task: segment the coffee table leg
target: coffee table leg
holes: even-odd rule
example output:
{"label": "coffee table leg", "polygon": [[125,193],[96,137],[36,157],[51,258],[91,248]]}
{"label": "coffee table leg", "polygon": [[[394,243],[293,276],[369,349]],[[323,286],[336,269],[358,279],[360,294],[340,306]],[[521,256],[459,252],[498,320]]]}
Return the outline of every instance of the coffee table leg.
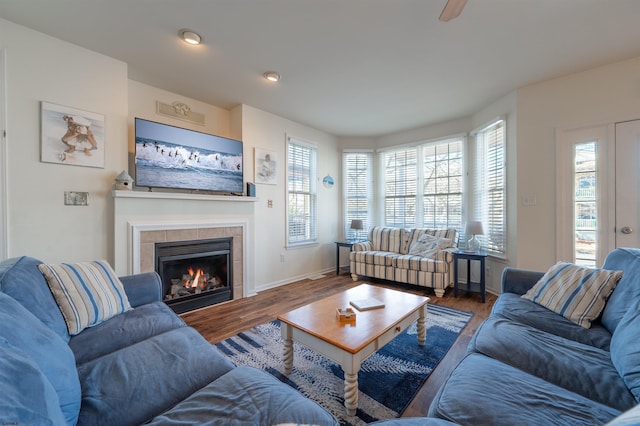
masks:
{"label": "coffee table leg", "polygon": [[344,389],[345,397],[345,402],[344,404],[348,415],[352,416],[356,414],[358,403],[358,376],[357,372],[353,374],[345,373]]}
{"label": "coffee table leg", "polygon": [[293,344],[291,327],[287,324],[282,323],[281,325],[282,329],[281,330],[284,343],[283,357],[284,359],[284,373],[287,375],[291,373],[293,365]]}
{"label": "coffee table leg", "polygon": [[426,320],[425,322],[426,314],[426,304],[420,308],[419,313],[419,317],[417,321],[417,333],[418,343],[420,346],[424,346],[426,341]]}

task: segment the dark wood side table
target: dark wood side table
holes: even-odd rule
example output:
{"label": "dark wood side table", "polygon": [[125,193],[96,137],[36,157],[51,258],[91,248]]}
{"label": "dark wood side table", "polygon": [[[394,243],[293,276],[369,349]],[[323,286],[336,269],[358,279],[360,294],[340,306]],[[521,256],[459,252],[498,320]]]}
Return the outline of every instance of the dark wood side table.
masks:
{"label": "dark wood side table", "polygon": [[337,241],[335,242],[336,246],[336,275],[339,275],[340,269],[340,248],[344,247],[348,247],[349,248],[349,252],[351,252],[353,248],[353,246],[357,241]]}
{"label": "dark wood side table", "polygon": [[[453,252],[454,262],[454,297],[458,297],[459,276],[458,271],[458,260],[467,260],[467,291],[480,291],[482,298],[482,302],[485,303],[486,290],[485,273],[485,260],[487,256],[486,251],[470,252],[461,250]],[[478,261],[480,264],[480,283],[475,283],[471,282],[471,265],[472,261]],[[479,287],[478,290],[474,290],[473,287]]]}

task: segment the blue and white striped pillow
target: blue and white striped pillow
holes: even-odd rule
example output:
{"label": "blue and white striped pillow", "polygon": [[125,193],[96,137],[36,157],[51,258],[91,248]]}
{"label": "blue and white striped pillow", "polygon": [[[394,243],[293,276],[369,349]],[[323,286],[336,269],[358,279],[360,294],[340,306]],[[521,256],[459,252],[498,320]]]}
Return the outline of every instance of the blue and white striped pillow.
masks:
{"label": "blue and white striped pillow", "polygon": [[37,267],[45,277],[49,287],[63,315],[70,335],[78,334],[84,329],[98,324],[116,315],[132,309],[130,305],[122,284],[106,260],[71,264],[41,264]]}
{"label": "blue and white striped pillow", "polygon": [[590,328],[592,321],[598,318],[604,307],[607,299],[616,286],[624,271],[617,271],[589,268],[565,262],[558,262],[548,270],[545,274],[523,297],[547,308],[563,316],[569,320],[586,328]]}

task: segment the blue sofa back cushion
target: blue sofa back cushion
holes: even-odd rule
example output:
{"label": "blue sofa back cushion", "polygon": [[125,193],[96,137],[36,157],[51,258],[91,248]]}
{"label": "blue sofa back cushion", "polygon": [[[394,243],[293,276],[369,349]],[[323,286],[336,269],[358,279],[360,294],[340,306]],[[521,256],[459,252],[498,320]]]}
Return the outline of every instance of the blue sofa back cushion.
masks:
{"label": "blue sofa back cushion", "polygon": [[618,324],[629,309],[630,306],[633,301],[640,299],[640,249],[617,248],[608,254],[603,265],[603,269],[616,270],[624,270],[624,273],[616,288],[612,293],[607,302],[602,314],[601,321],[602,325],[606,328],[613,334]]}
{"label": "blue sofa back cushion", "polygon": [[635,397],[636,401],[640,402],[640,363],[637,361],[640,360],[640,302],[636,301],[625,315],[618,325],[613,335],[611,342],[611,359],[613,364],[627,386]]}
{"label": "blue sofa back cushion", "polygon": [[81,395],[80,384],[73,354],[66,342],[65,342],[37,318],[28,311],[18,302],[4,293],[0,293],[0,324],[4,324],[0,329],[0,337],[6,340],[13,346],[29,355],[30,359],[34,361],[52,385],[58,395],[60,407],[68,424],[75,425],[80,411]]}
{"label": "blue sofa back cushion", "polygon": [[70,339],[65,321],[59,308],[44,278],[37,266],[43,262],[30,257],[25,256],[6,260],[0,263],[0,291],[7,294],[19,302],[66,342]]}
{"label": "blue sofa back cushion", "polygon": [[0,425],[59,425],[67,423],[59,406],[59,401],[56,391],[35,363],[25,353],[14,347],[5,339],[0,339]]}

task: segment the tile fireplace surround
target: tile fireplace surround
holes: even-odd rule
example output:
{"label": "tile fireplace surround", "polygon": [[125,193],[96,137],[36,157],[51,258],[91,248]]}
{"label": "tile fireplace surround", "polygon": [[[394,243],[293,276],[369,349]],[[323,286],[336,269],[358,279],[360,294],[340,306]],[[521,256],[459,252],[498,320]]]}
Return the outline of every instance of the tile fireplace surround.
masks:
{"label": "tile fireplace surround", "polygon": [[171,229],[149,230],[139,232],[139,272],[147,272],[154,271],[155,263],[155,243],[162,242],[170,242],[190,240],[197,240],[214,238],[233,237],[233,300],[243,298],[243,265],[244,261],[243,254],[243,228],[240,226],[223,226],[221,227],[200,227],[188,229]]}
{"label": "tile fireplace surround", "polygon": [[207,196],[203,195],[155,193],[128,191],[114,191],[114,252],[116,273],[122,275],[153,271],[155,267],[155,243],[228,237],[233,238],[233,298],[238,299],[256,294],[251,272],[252,260],[248,255],[251,245],[255,197]]}

